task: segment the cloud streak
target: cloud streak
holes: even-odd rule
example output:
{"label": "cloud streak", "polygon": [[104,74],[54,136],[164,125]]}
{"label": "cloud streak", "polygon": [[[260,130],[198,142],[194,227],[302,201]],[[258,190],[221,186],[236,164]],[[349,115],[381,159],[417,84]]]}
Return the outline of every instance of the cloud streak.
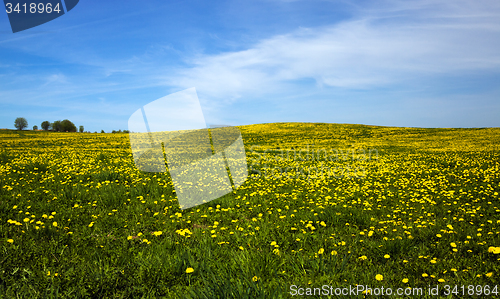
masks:
{"label": "cloud streak", "polygon": [[354,19],[319,28],[303,28],[288,34],[268,38],[243,51],[201,56],[191,61],[192,67],[177,70],[173,75],[166,78],[165,83],[182,88],[194,86],[208,98],[236,100],[241,97],[286,91],[290,82],[303,79],[313,79],[318,86],[348,89],[368,89],[403,83],[416,77],[443,76],[479,72],[498,71],[500,66],[500,6],[492,1],[457,1],[452,2],[434,1],[413,1],[409,3],[397,1],[386,1],[382,8],[360,9]]}

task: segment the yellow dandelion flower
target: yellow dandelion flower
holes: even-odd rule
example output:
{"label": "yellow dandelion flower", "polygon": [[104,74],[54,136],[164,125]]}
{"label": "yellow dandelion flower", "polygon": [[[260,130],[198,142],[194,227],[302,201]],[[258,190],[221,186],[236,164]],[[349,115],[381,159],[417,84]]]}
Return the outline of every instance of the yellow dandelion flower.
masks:
{"label": "yellow dandelion flower", "polygon": [[191,267],[189,267],[186,269],[186,273],[189,273],[187,274],[192,273],[194,272],[194,269]]}
{"label": "yellow dandelion flower", "polygon": [[500,247],[489,247],[488,250],[488,252],[490,252],[494,254],[500,254]]}
{"label": "yellow dandelion flower", "polygon": [[409,279],[407,278],[405,278],[401,281],[406,284],[407,282],[408,284]]}
{"label": "yellow dandelion flower", "polygon": [[379,274],[378,273],[375,277],[376,280],[378,281],[382,281],[383,279],[383,275]]}

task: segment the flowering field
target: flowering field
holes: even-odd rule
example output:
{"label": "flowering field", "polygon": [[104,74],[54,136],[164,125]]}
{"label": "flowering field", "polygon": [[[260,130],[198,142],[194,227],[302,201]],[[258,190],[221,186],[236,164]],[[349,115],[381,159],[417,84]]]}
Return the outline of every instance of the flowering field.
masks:
{"label": "flowering field", "polygon": [[[249,178],[238,190],[206,204],[181,211],[168,173],[144,173],[135,168],[127,134],[97,134],[0,131],[0,292],[8,297],[57,298],[286,298],[327,285],[338,288],[360,285],[376,288],[396,288],[439,286],[441,294],[450,285],[449,298],[465,298],[472,284],[475,293],[495,297],[500,291],[500,129],[436,129],[377,127],[357,125],[281,123],[240,127],[247,156]],[[409,298],[438,298],[425,294]]]}

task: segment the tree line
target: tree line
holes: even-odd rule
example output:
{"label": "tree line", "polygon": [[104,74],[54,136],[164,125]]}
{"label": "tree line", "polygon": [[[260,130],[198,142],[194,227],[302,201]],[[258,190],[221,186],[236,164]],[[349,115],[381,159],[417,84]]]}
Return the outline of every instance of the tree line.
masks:
{"label": "tree line", "polygon": [[[45,121],[41,123],[41,127],[44,131],[67,132],[77,132],[77,129],[73,122],[67,119],[63,120],[58,120],[53,122]],[[22,130],[28,127],[28,121],[23,117],[18,117],[15,121],[14,125],[18,130]],[[112,133],[129,133],[129,130],[118,130],[120,131],[113,130]],[[78,131],[83,134],[84,131],[84,126],[80,125]],[[34,125],[32,130],[38,130],[38,126]],[[104,130],[101,130],[101,133],[105,133]]]}
{"label": "tree line", "polygon": [[[41,123],[41,128],[46,131],[67,132],[77,132],[77,128],[74,123],[67,119],[63,120],[58,120],[53,122],[45,121]],[[18,130],[22,130],[28,127],[28,121],[23,117],[18,117],[15,121],[14,125]],[[84,132],[84,126],[79,126],[79,132]],[[34,125],[32,130],[38,130],[38,126]]]}

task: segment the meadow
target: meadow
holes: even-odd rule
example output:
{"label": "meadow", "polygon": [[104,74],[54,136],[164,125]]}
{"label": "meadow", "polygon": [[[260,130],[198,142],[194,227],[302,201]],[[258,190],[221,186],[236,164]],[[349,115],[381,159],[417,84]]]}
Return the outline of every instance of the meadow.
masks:
{"label": "meadow", "polygon": [[438,298],[427,293],[429,286],[439,288],[441,298],[498,297],[500,287],[500,128],[452,129],[403,128],[340,124],[276,123],[240,127],[249,166],[249,179],[235,191],[205,204],[181,211],[169,173],[140,172],[135,166],[127,134],[110,134],[0,131],[0,293],[2,298],[282,298],[299,297],[299,290],[313,292],[325,285],[334,288],[368,286],[373,290],[369,294],[311,296],[325,298],[356,298],[371,297],[382,288],[423,288],[423,295],[393,295],[392,298]]}

